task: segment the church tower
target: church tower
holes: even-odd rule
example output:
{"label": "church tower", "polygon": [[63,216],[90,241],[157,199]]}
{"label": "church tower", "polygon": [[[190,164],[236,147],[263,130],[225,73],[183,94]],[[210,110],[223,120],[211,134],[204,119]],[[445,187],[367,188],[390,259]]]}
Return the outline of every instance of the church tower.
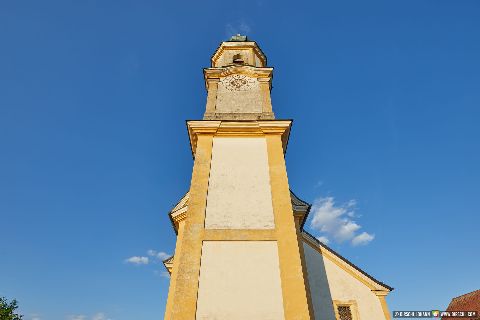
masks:
{"label": "church tower", "polygon": [[191,185],[188,194],[188,209],[171,215],[173,222],[177,225],[178,235],[165,318],[174,320],[211,319],[239,320],[252,319],[312,319],[304,265],[301,260],[302,250],[298,224],[301,217],[296,218],[293,211],[284,158],[292,120],[275,120],[272,110],[270,95],[273,68],[267,67],[267,59],[257,44],[238,35],[220,45],[211,59],[211,67],[203,70],[208,94],[204,119],[187,123],[194,163]]}
{"label": "church tower", "polygon": [[[304,250],[308,240],[314,252],[322,252],[321,245],[305,235],[302,226],[311,207],[290,191],[284,157],[290,132],[292,121],[275,119],[270,96],[272,84],[273,68],[267,66],[267,58],[257,44],[238,34],[220,45],[211,58],[211,67],[204,70],[207,99],[203,120],[186,121],[194,163],[190,189],[169,214],[177,236],[175,255],[163,262],[171,274],[165,317],[169,320],[275,320],[328,319],[316,311],[310,294],[309,281],[321,282],[308,277]],[[332,300],[326,301],[323,293],[318,298],[320,308],[327,304],[327,313],[335,320]],[[386,319],[380,306],[380,318],[372,317],[370,319]]]}

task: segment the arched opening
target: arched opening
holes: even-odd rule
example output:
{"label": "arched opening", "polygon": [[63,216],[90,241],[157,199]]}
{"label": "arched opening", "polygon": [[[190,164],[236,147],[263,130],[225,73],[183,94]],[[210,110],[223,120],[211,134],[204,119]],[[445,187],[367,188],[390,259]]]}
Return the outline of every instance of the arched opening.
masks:
{"label": "arched opening", "polygon": [[241,54],[235,54],[233,57],[233,63],[236,64],[243,64],[245,63]]}

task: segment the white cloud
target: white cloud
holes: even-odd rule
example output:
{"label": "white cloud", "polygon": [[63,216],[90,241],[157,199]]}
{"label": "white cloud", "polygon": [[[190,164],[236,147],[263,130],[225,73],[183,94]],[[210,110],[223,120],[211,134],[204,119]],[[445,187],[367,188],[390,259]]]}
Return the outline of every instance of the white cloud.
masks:
{"label": "white cloud", "polygon": [[127,263],[136,265],[140,265],[157,264],[170,257],[171,255],[167,253],[162,251],[158,251],[151,249],[147,251],[147,256],[133,256],[124,260],[125,263]]}
{"label": "white cloud", "polygon": [[162,261],[170,257],[171,255],[165,252],[160,251],[160,252],[151,249],[147,251],[147,254],[152,257],[154,257],[161,261]]}
{"label": "white cloud", "polygon": [[31,314],[30,316],[30,320],[41,320],[40,315],[38,314]]}
{"label": "white cloud", "polygon": [[85,320],[89,319],[94,320],[112,320],[106,316],[105,313],[101,312],[99,312],[95,314],[90,318],[85,315],[71,315],[66,318],[69,320]]}
{"label": "white cloud", "polygon": [[324,182],[319,180],[316,184],[315,187],[317,187],[317,188],[322,186],[324,183]]}
{"label": "white cloud", "polygon": [[329,242],[329,239],[327,237],[323,236],[319,236],[318,238],[317,236],[317,240],[318,240],[323,243],[326,244],[330,243]]}
{"label": "white cloud", "polygon": [[226,24],[225,29],[226,34],[228,38],[229,38],[234,35],[239,34],[244,35],[248,35],[252,30],[251,26],[244,21],[242,20],[235,23],[230,23]]}
{"label": "white cloud", "polygon": [[359,245],[365,245],[367,244],[375,238],[375,235],[372,235],[366,232],[364,232],[356,236],[352,239],[352,245],[356,246]]}
{"label": "white cloud", "polygon": [[92,316],[92,320],[112,320],[106,316],[105,313],[101,312],[99,312]]}
{"label": "white cloud", "polygon": [[337,229],[333,232],[335,232],[334,236],[337,241],[339,242],[343,242],[352,239],[355,235],[355,233],[362,227],[353,221],[348,219],[341,219],[341,220],[338,224]]}
{"label": "white cloud", "polygon": [[310,222],[310,228],[322,234],[317,238],[324,243],[328,243],[329,237],[333,238],[336,242],[341,243],[347,241],[351,241],[351,244],[355,246],[368,243],[374,239],[374,235],[364,232],[360,234],[357,234],[362,227],[355,221],[352,219],[359,217],[355,212],[356,206],[356,200],[351,200],[342,205],[336,205],[333,197],[320,197],[314,201],[311,211],[312,213],[312,219]]}
{"label": "white cloud", "polygon": [[[123,262],[137,265],[145,265],[149,263],[149,259],[148,257],[140,256],[132,256],[132,257],[125,259],[125,261]],[[78,319],[73,319],[76,320]]]}
{"label": "white cloud", "polygon": [[160,277],[166,278],[169,279],[170,277],[170,276],[169,272],[165,271],[156,270],[155,269],[154,274]]}

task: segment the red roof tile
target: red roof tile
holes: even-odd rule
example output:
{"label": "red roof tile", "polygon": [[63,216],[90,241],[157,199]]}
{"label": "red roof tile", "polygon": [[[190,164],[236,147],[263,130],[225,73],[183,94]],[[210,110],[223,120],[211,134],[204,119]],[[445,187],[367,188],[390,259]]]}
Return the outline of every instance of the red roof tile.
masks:
{"label": "red roof tile", "polygon": [[[477,311],[480,315],[480,289],[475,291],[471,292],[452,299],[446,311]],[[444,318],[442,319],[455,320],[466,320],[470,318],[463,318],[455,317],[453,318]],[[478,317],[474,319],[480,319],[480,317]]]}

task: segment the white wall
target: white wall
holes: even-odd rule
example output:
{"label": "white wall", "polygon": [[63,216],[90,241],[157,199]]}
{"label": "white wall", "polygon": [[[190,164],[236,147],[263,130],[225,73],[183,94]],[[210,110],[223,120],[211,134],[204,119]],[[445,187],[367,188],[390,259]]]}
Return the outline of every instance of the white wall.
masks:
{"label": "white wall", "polygon": [[262,137],[214,137],[213,143],[212,159],[208,190],[205,224],[205,228],[210,229],[274,229],[274,222],[271,193],[266,140]]}
{"label": "white wall", "polygon": [[323,256],[314,249],[309,246],[308,244],[304,243],[304,252],[307,269],[309,286],[315,315],[315,320],[335,320],[335,315],[334,313],[328,280],[325,268]]}
{"label": "white wall", "polygon": [[284,316],[277,245],[276,241],[203,241],[196,318],[198,320],[242,320],[251,319],[274,320],[283,320]]}
{"label": "white wall", "polygon": [[304,243],[305,256],[307,267],[308,277],[315,314],[315,319],[335,320],[335,317],[333,313],[332,300],[346,301],[355,300],[358,306],[359,320],[386,320],[378,297],[372,292],[370,288],[341,268],[329,259],[324,257],[317,251],[308,244]]}

